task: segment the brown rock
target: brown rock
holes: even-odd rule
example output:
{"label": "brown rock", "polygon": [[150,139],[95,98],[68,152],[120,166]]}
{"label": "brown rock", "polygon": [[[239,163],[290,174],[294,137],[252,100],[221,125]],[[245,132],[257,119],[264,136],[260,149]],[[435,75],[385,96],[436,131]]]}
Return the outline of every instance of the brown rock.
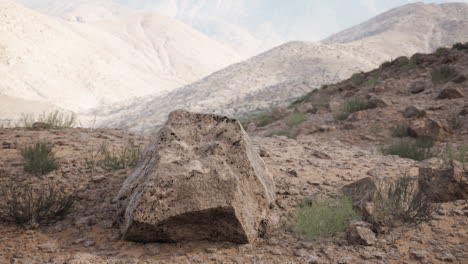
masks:
{"label": "brown rock", "polygon": [[360,221],[355,221],[357,222],[352,222],[348,227],[346,231],[346,237],[349,243],[353,245],[362,245],[369,246],[374,245],[376,241],[376,237],[374,232],[371,229],[371,224],[366,222]]}
{"label": "brown rock", "polygon": [[438,95],[436,99],[440,100],[443,99],[454,99],[463,98],[465,97],[462,91],[453,83],[449,83],[449,85],[448,83],[439,95]]}
{"label": "brown rock", "polygon": [[408,90],[411,94],[417,94],[422,92],[426,89],[427,83],[423,81],[416,81],[411,84]]}
{"label": "brown rock", "polygon": [[419,170],[419,183],[420,187],[433,201],[440,202],[456,201],[457,200],[468,199],[468,164],[463,164],[457,161],[446,161],[437,158],[433,158],[418,164]]}
{"label": "brown rock", "polygon": [[253,148],[248,136],[237,121],[221,116],[209,114],[198,114],[180,110],[171,113],[168,120],[147,149],[142,161],[124,183],[117,198],[118,204],[118,220],[124,239],[143,242],[192,241],[205,240],[244,243],[253,242],[262,231],[262,223],[268,217],[269,209],[275,201],[275,185],[263,161]]}
{"label": "brown rock", "polygon": [[416,120],[412,122],[410,126],[409,131],[412,136],[419,137],[430,137],[437,140],[446,140],[450,135],[452,133],[446,120],[437,120],[429,118],[424,119]]}
{"label": "brown rock", "polygon": [[372,97],[374,98],[370,98],[368,102],[368,107],[372,109],[379,108],[384,108],[389,106],[390,104],[389,102],[384,99],[376,97]]}
{"label": "brown rock", "polygon": [[423,110],[416,106],[408,106],[410,107],[406,107],[402,112],[402,115],[406,118],[418,118],[423,117],[426,115],[426,111]]}

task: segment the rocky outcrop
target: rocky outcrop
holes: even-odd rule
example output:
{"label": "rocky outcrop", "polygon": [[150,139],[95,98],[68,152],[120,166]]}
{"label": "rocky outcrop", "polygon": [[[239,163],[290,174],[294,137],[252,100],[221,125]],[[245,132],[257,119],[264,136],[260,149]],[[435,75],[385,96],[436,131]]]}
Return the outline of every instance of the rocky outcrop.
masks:
{"label": "rocky outcrop", "polygon": [[448,124],[446,120],[438,120],[430,118],[426,118],[424,119],[416,120],[410,124],[410,135],[417,137],[430,137],[437,140],[447,140],[450,135],[451,135],[451,131]]}
{"label": "rocky outcrop", "polygon": [[425,192],[433,201],[441,202],[445,202],[466,199],[468,199],[468,164],[463,164],[457,161],[446,161],[437,158],[433,158],[422,162],[418,165],[419,169],[419,183],[421,190]]}
{"label": "rocky outcrop", "polygon": [[456,99],[463,98],[465,97],[462,91],[458,88],[456,84],[452,83],[448,83],[437,97],[436,99],[442,100],[443,99]]}
{"label": "rocky outcrop", "polygon": [[198,114],[180,110],[171,113],[167,122],[146,150],[143,160],[125,182],[117,198],[118,204],[118,221],[124,239],[144,242],[167,241],[172,242],[205,240],[244,243],[253,242],[262,231],[267,218],[269,209],[274,204],[275,188],[274,183],[263,161],[252,147],[248,136],[237,121],[226,117],[209,114]]}

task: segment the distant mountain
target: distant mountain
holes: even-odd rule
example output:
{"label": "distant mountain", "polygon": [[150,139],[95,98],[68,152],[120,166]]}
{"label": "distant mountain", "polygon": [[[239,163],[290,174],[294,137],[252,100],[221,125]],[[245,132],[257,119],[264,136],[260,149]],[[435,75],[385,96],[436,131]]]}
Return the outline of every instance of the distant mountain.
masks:
{"label": "distant mountain", "polygon": [[[194,111],[219,113],[237,117],[249,112],[288,101],[324,84],[336,82],[349,77],[354,72],[370,70],[385,61],[404,55],[410,55],[417,52],[431,52],[435,47],[452,45],[457,42],[465,42],[468,35],[468,4],[451,4],[437,5],[417,3],[397,8],[381,15],[359,26],[361,30],[346,30],[333,36],[324,43],[292,42],[274,49],[241,63],[230,66],[207,77],[202,80],[173,91],[166,95],[147,97],[116,108],[99,111],[105,114],[100,118],[103,125],[129,128],[137,130],[149,131],[161,125],[170,111],[181,108]],[[372,28],[372,32],[361,34],[366,28]],[[340,43],[339,39],[353,39],[351,41]],[[357,32],[354,37],[348,32]]]}
{"label": "distant mountain", "polygon": [[238,55],[230,49],[174,19],[154,14],[142,14],[112,22],[108,22],[92,25],[68,22],[57,18],[46,16],[8,0],[1,0],[0,5],[0,95],[17,98],[22,100],[40,102],[79,112],[104,105],[124,101],[136,96],[162,94],[197,80],[239,60]]}

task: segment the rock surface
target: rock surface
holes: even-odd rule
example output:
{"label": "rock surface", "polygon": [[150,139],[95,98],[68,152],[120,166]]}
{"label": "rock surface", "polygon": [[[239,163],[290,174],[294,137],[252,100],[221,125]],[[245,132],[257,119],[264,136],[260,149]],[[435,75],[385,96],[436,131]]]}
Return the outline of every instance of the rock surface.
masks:
{"label": "rock surface", "polygon": [[446,120],[438,120],[431,118],[424,118],[426,119],[416,120],[410,124],[410,135],[418,137],[430,137],[437,140],[448,140],[451,133],[449,126]]}
{"label": "rock surface", "polygon": [[370,246],[375,244],[376,242],[376,238],[375,234],[371,229],[371,224],[365,222],[359,221],[350,224],[347,229],[346,234],[348,242],[352,244]]}
{"label": "rock surface", "polygon": [[264,162],[253,149],[249,138],[237,121],[221,116],[206,114],[197,114],[180,110],[171,113],[167,122],[147,149],[143,160],[125,182],[118,196],[119,220],[124,239],[143,242],[168,241],[196,241],[200,240],[227,241],[238,243],[252,243],[262,231],[262,221],[266,219],[269,209],[275,199],[275,186]]}
{"label": "rock surface", "polygon": [[441,159],[435,158],[421,162],[419,165],[419,184],[421,189],[432,198],[432,200],[439,202],[444,202],[468,199],[468,164],[463,164],[455,160],[447,162]]}

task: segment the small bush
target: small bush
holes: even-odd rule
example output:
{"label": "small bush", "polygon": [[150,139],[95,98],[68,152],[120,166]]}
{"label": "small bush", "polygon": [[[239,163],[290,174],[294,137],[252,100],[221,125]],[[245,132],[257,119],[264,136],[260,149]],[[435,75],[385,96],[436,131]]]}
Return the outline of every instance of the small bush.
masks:
{"label": "small bush", "polygon": [[43,113],[37,117],[30,115],[23,115],[20,121],[23,127],[31,128],[35,122],[39,122],[44,123],[47,129],[64,129],[74,127],[78,121],[76,113],[64,113],[57,110],[53,112],[47,113]]}
{"label": "small bush", "polygon": [[268,134],[267,137],[280,136],[286,136],[288,138],[292,139],[296,139],[298,135],[298,133],[297,132],[293,132],[290,130],[277,130]]}
{"label": "small bush", "polygon": [[412,56],[411,56],[410,60],[410,64],[412,64],[416,66],[417,65],[419,65],[423,63],[424,59],[423,60],[423,55],[421,53],[417,53]]}
{"label": "small bush", "polygon": [[432,71],[431,75],[432,79],[432,82],[437,85],[444,84],[455,79],[460,76],[457,70],[449,66],[443,66],[439,68]]}
{"label": "small bush", "polygon": [[353,205],[351,199],[344,197],[338,199],[322,201],[315,201],[302,204],[298,209],[296,213],[292,228],[293,232],[302,237],[308,240],[315,240],[322,237],[331,237],[343,232],[344,232],[347,226],[350,221],[359,219],[360,217],[359,213],[353,209]]}
{"label": "small bush", "polygon": [[405,137],[409,137],[409,126],[405,124],[398,124],[391,128],[392,137],[402,138]]}
{"label": "small bush", "polygon": [[365,81],[365,74],[361,72],[362,73],[354,73],[351,77],[351,82],[352,84],[357,86],[363,84]]}
{"label": "small bush", "polygon": [[58,168],[58,166],[52,151],[52,145],[46,142],[37,142],[37,143],[24,147],[20,149],[20,153],[24,159],[24,170],[27,172],[32,173],[39,176],[46,174]]}
{"label": "small bush", "polygon": [[468,145],[463,145],[456,148],[452,147],[454,146],[448,145],[444,153],[445,158],[458,161],[462,163],[467,163],[468,161]]}
{"label": "small bush", "polygon": [[392,65],[392,61],[387,61],[383,62],[380,66],[381,69],[385,69],[391,67]]}
{"label": "small bush", "polygon": [[441,47],[442,48],[438,48],[435,52],[434,54],[438,57],[444,56],[445,55],[449,53],[449,49]]}
{"label": "small bush", "polygon": [[468,78],[464,75],[459,75],[459,76],[453,79],[452,82],[459,84],[460,84],[466,81],[467,79]]}
{"label": "small bush", "polygon": [[129,168],[135,167],[139,161],[141,157],[141,150],[140,146],[136,145],[131,139],[122,149],[118,150],[114,148],[111,150],[107,143],[103,143],[99,148],[98,151],[92,151],[91,155],[85,158],[85,163],[88,169],[93,169],[98,166],[108,171],[114,171]]}
{"label": "small bush", "polygon": [[372,219],[368,219],[369,221],[382,226],[395,226],[400,222],[404,222],[418,224],[422,222],[431,220],[434,212],[437,208],[432,204],[430,199],[423,191],[418,188],[417,180],[414,179],[408,176],[402,176],[389,188],[387,193],[379,193],[374,204],[374,213]]}
{"label": "small bush", "polygon": [[258,127],[264,127],[277,121],[284,117],[284,111],[281,109],[274,109],[268,112],[263,112],[256,115],[254,119],[255,122]]}
{"label": "small bush", "polygon": [[294,112],[289,115],[287,119],[287,124],[290,126],[294,126],[298,125],[302,123],[306,120],[306,117],[304,113],[298,112]]}
{"label": "small bush", "polygon": [[335,119],[341,121],[347,119],[351,113],[352,113],[364,110],[368,108],[368,101],[362,98],[358,97],[354,97],[347,100],[340,106],[338,110],[335,114]]}
{"label": "small bush", "polygon": [[395,155],[400,157],[405,158],[411,159],[419,161],[425,160],[429,158],[437,156],[437,153],[433,149],[433,140],[429,138],[419,138],[417,139],[401,139],[392,141],[390,144],[381,147],[381,153],[388,155]]}
{"label": "small bush", "polygon": [[464,44],[460,43],[457,43],[453,45],[453,48],[459,50],[468,50],[468,43]]}
{"label": "small bush", "polygon": [[375,76],[371,76],[367,81],[367,83],[366,81],[367,85],[374,86],[380,82],[381,80],[380,76],[376,75]]}
{"label": "small bush", "polygon": [[69,211],[75,201],[75,197],[70,195],[66,195],[63,190],[59,189],[52,183],[48,183],[48,184],[35,188],[30,185],[5,185],[1,187],[0,198],[0,220],[11,223],[15,223],[20,225],[39,224],[49,224],[62,219]]}

